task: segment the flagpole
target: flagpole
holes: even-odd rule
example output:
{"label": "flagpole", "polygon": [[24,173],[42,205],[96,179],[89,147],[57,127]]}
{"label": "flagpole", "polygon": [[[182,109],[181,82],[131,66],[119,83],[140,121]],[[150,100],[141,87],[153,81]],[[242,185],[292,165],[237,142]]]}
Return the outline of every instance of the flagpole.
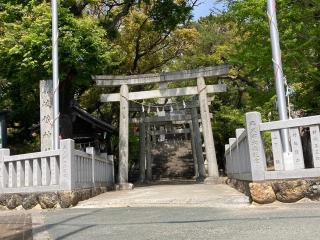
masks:
{"label": "flagpole", "polygon": [[[267,3],[268,14],[270,27],[270,34],[272,50],[272,59],[274,68],[274,72],[277,97],[277,101],[279,116],[280,120],[288,120],[288,113],[286,100],[284,80],[282,65],[280,45],[279,35],[277,23],[276,10],[276,4],[275,0],[268,0]],[[289,141],[289,136],[288,129],[282,129],[281,131],[282,141],[284,152],[291,152],[291,147]]]}
{"label": "flagpole", "polygon": [[58,5],[57,0],[52,0],[52,68],[53,90],[53,149],[59,149],[59,134],[60,136],[59,127],[59,79],[58,58]]}

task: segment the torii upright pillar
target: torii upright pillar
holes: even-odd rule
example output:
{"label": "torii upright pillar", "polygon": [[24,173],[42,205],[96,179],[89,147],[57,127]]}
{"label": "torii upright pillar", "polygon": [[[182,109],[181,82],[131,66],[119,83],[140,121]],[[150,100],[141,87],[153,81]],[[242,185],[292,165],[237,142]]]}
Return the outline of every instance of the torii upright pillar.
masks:
{"label": "torii upright pillar", "polygon": [[189,121],[189,125],[191,140],[192,152],[194,163],[194,170],[195,178],[197,179],[199,175],[198,167],[198,163],[196,151],[195,138],[194,130],[193,129],[192,121]]}
{"label": "torii upright pillar", "polygon": [[197,82],[199,97],[200,110],[202,123],[203,133],[205,146],[206,156],[208,163],[208,177],[207,181],[213,180],[219,177],[218,167],[217,165],[216,154],[212,130],[209,109],[207,102],[207,91],[204,77],[198,77]]}
{"label": "torii upright pillar", "polygon": [[199,125],[197,108],[193,106],[192,110],[191,115],[192,113],[192,125],[194,136],[193,141],[194,139],[196,153],[197,157],[198,170],[198,174],[197,181],[199,182],[203,182],[206,177],[205,167],[204,162],[202,147],[202,142],[200,130]]}
{"label": "torii upright pillar", "polygon": [[139,130],[140,148],[140,164],[139,169],[140,167],[140,173],[139,180],[142,184],[145,180],[146,162],[146,127],[144,122],[145,114],[144,112],[141,112],[141,117],[139,126]]}
{"label": "torii upright pillar", "polygon": [[150,123],[147,123],[146,126],[146,182],[151,182],[152,180],[152,166],[151,149],[151,144],[150,131],[151,131],[150,127]]}
{"label": "torii upright pillar", "polygon": [[129,142],[129,100],[128,102],[129,96],[129,90],[128,85],[121,85],[120,92],[120,112],[119,135],[119,186],[121,190],[132,189],[133,185],[129,183],[128,182],[128,164]]}

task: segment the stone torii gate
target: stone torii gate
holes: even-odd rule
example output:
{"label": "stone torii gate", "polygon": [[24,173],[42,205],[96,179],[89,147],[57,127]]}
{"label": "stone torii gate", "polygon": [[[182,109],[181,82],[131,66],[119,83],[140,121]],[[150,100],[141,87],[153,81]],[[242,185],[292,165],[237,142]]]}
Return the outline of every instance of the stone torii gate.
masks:
{"label": "stone torii gate", "polygon": [[[222,84],[214,85],[206,85],[205,81],[205,77],[211,77],[227,75],[229,70],[229,65],[220,65],[210,67],[191,70],[187,70],[175,72],[166,72],[158,74],[148,74],[124,76],[104,75],[92,76],[98,86],[120,86],[120,93],[106,94],[101,95],[101,102],[120,102],[119,146],[119,181],[120,189],[132,188],[128,181],[128,169],[129,131],[129,100],[140,100],[156,98],[166,98],[182,96],[198,95],[199,99],[200,111],[202,123],[206,155],[208,163],[208,173],[209,179],[214,179],[219,177],[212,131],[209,111],[207,93],[217,93],[226,91],[226,86]],[[197,86],[193,86],[180,88],[151,90],[150,91],[129,92],[129,86],[141,85],[158,83],[162,84],[168,82],[181,81],[190,79],[197,79]]]}

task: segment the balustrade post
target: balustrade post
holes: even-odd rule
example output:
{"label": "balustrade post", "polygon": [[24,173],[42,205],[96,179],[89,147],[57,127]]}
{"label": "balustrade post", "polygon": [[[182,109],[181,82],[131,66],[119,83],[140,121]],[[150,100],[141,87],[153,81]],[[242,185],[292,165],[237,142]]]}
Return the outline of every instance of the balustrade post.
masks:
{"label": "balustrade post", "polygon": [[236,142],[236,138],[229,138],[230,153],[231,159],[231,165],[232,173],[233,177],[237,178],[236,174],[237,162],[237,150],[236,148],[232,148],[233,144]]}
{"label": "balustrade post", "polygon": [[111,170],[112,176],[111,175],[112,183],[113,184],[115,184],[115,180],[114,169],[114,156],[113,155],[109,155],[107,156],[108,160],[112,162],[111,164],[112,168]]}
{"label": "balustrade post", "polygon": [[51,176],[51,180],[50,184],[52,185],[56,185],[59,184],[60,173],[59,164],[59,156],[51,156],[50,159],[50,168]]}
{"label": "balustrade post", "polygon": [[225,172],[227,175],[228,176],[229,176],[230,166],[230,149],[229,144],[225,144],[225,162],[226,160],[225,165]]}
{"label": "balustrade post", "polygon": [[23,165],[23,162],[22,161],[18,161],[16,162],[17,178],[17,187],[24,187],[25,181],[25,169]]}
{"label": "balustrade post", "polygon": [[49,163],[50,158],[46,157],[45,158],[41,158],[41,179],[42,185],[49,185],[51,180],[50,171],[50,161]]}
{"label": "balustrade post", "polygon": [[33,164],[31,159],[28,159],[24,161],[25,163],[25,181],[24,185],[27,187],[32,186],[33,179],[32,170],[32,164]]}
{"label": "balustrade post", "polygon": [[8,172],[5,165],[4,158],[6,156],[10,156],[10,149],[0,149],[0,188],[6,188],[8,183]]}
{"label": "balustrade post", "polygon": [[63,139],[65,140],[61,140],[60,147],[61,151],[60,156],[60,184],[62,189],[65,190],[71,190],[75,187],[76,175],[76,168],[75,164],[79,163],[75,162],[74,155],[74,147],[75,145],[74,140],[70,139]]}
{"label": "balustrade post", "polygon": [[239,177],[244,171],[245,159],[242,157],[244,157],[243,154],[243,148],[240,148],[240,144],[239,139],[242,134],[245,130],[244,128],[239,128],[241,129],[236,129],[236,137],[237,145],[237,149],[238,159],[237,157],[238,165],[238,171]]}
{"label": "balustrade post", "polygon": [[310,136],[312,148],[313,163],[315,168],[319,168],[320,166],[320,143],[319,145],[320,139],[320,131],[319,126],[315,125],[317,126],[310,126]]}
{"label": "balustrade post", "polygon": [[[41,166],[40,159],[36,158],[35,157],[32,161],[33,180],[33,186],[40,186],[42,182],[41,175]],[[9,172],[10,170],[10,163],[9,165]],[[9,181],[10,183],[10,178]]]}
{"label": "balustrade post", "polygon": [[262,136],[260,130],[261,118],[261,114],[258,112],[248,112],[250,113],[246,113],[246,126],[248,142],[249,150],[250,163],[251,167],[252,179],[253,181],[257,180],[257,181],[266,179],[265,178],[266,164],[266,160],[264,146]]}
{"label": "balustrade post", "polygon": [[105,160],[105,164],[104,169],[105,169],[104,173],[104,177],[103,182],[104,180],[106,186],[107,185],[109,184],[109,177],[110,179],[109,173],[111,176],[111,171],[109,171],[109,168],[111,168],[111,164],[109,164],[108,158],[108,154],[106,153],[100,153],[100,156],[104,158]]}
{"label": "balustrade post", "polygon": [[273,130],[275,131],[271,131],[272,153],[273,153],[273,155],[274,167],[276,171],[280,171],[284,170],[284,155],[281,138],[280,131],[278,130]]}
{"label": "balustrade post", "polygon": [[92,159],[91,161],[92,167],[92,172],[91,174],[92,178],[91,181],[92,179],[92,184],[94,188],[95,186],[95,173],[96,175],[95,170],[95,152],[94,147],[87,147],[86,149],[86,153],[90,154]]}

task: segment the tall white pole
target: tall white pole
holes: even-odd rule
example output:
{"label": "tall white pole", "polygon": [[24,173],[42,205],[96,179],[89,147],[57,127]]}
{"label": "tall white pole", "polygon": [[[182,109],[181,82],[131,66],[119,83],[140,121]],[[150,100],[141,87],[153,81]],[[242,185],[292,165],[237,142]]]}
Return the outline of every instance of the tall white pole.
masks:
{"label": "tall white pole", "polygon": [[58,58],[58,5],[57,0],[52,0],[52,68],[53,74],[52,72],[53,82],[53,148],[55,149],[59,149],[59,133],[60,135],[59,128],[59,79]]}
{"label": "tall white pole", "polygon": [[[276,86],[277,100],[279,116],[280,120],[287,120],[288,118],[287,105],[286,101],[284,81],[282,65],[281,54],[279,39],[279,34],[277,25],[276,6],[275,0],[268,0],[267,5],[268,11],[268,15],[270,27],[270,32],[272,51],[274,74]],[[284,152],[290,152],[291,148],[289,142],[289,138],[288,129],[284,129],[281,131],[281,135],[283,146]]]}

